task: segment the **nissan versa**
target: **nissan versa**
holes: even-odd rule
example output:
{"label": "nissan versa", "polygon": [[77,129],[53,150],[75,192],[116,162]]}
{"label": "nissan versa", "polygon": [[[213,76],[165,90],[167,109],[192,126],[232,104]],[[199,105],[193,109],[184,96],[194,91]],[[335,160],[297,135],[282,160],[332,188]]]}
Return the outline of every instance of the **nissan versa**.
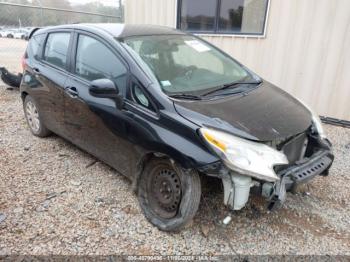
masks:
{"label": "nissan versa", "polygon": [[220,179],[223,185],[224,204],[232,210],[240,210],[247,204],[250,192],[259,194],[267,200],[267,208],[275,209],[282,205],[287,193],[318,175],[327,176],[334,158],[330,144],[325,135],[319,117],[300,101],[258,76],[217,48],[195,36],[165,27],[138,25],[106,24],[78,24],[39,29],[31,33],[29,44],[22,61],[24,72],[21,88],[25,116],[31,131],[35,136],[46,137],[52,132],[66,139],[114,168],[131,180],[144,214],[151,223],[165,231],[179,230],[195,216],[201,199],[201,176],[211,176]]}

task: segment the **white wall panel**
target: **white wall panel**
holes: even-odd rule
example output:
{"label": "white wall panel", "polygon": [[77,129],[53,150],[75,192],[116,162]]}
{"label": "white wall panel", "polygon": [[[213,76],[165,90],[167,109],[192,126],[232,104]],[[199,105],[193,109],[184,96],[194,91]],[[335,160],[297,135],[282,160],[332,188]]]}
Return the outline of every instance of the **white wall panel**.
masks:
{"label": "white wall panel", "polygon": [[[290,92],[310,104],[319,114],[346,120],[350,120],[350,0],[271,0],[266,34],[266,38],[258,38],[231,36],[222,36],[202,35],[202,37],[224,50],[267,80]],[[176,21],[176,0],[126,0],[126,23],[157,24],[175,27]]]}

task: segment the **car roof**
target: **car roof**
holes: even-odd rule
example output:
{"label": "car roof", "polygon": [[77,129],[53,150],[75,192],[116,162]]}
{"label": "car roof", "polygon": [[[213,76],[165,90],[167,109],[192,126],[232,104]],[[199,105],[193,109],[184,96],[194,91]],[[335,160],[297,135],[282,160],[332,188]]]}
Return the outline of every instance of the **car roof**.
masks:
{"label": "car roof", "polygon": [[134,36],[157,35],[180,35],[185,33],[175,29],[163,26],[153,25],[129,24],[107,23],[93,23],[89,24],[85,23],[83,24],[79,24],[63,25],[43,28],[43,30],[39,30],[42,32],[46,30],[73,29],[79,29],[88,31],[92,29],[106,32],[113,37],[120,38],[125,38]]}

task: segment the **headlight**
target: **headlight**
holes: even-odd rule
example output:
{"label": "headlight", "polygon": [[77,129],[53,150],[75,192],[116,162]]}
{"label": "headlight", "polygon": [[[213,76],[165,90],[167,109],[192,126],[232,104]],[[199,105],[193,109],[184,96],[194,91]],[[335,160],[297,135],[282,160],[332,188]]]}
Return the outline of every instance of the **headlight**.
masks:
{"label": "headlight", "polygon": [[264,144],[254,142],[233,136],[227,133],[207,128],[201,128],[200,131],[203,137],[206,141],[220,156],[229,168],[241,174],[251,176],[265,181],[274,182],[280,179],[279,178],[273,169],[274,165],[283,164],[288,164],[288,160],[284,154]]}
{"label": "headlight", "polygon": [[311,110],[312,116],[312,122],[313,120],[314,127],[316,130],[316,131],[320,137],[322,139],[326,139],[327,137],[325,132],[321,121],[318,115],[314,114]]}

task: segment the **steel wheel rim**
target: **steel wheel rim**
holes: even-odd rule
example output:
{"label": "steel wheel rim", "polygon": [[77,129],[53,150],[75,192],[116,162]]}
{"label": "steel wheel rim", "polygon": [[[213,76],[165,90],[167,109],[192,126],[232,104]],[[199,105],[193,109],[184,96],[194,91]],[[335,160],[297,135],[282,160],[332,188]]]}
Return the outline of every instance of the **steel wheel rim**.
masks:
{"label": "steel wheel rim", "polygon": [[172,218],[177,215],[181,200],[182,193],[181,186],[181,182],[179,177],[175,171],[169,168],[161,167],[157,168],[152,172],[148,191],[151,196],[150,201],[150,206],[155,213],[159,216],[166,219]]}
{"label": "steel wheel rim", "polygon": [[38,132],[40,129],[40,123],[39,114],[37,109],[33,102],[29,101],[28,101],[26,105],[26,115],[28,122],[29,125],[33,132]]}

